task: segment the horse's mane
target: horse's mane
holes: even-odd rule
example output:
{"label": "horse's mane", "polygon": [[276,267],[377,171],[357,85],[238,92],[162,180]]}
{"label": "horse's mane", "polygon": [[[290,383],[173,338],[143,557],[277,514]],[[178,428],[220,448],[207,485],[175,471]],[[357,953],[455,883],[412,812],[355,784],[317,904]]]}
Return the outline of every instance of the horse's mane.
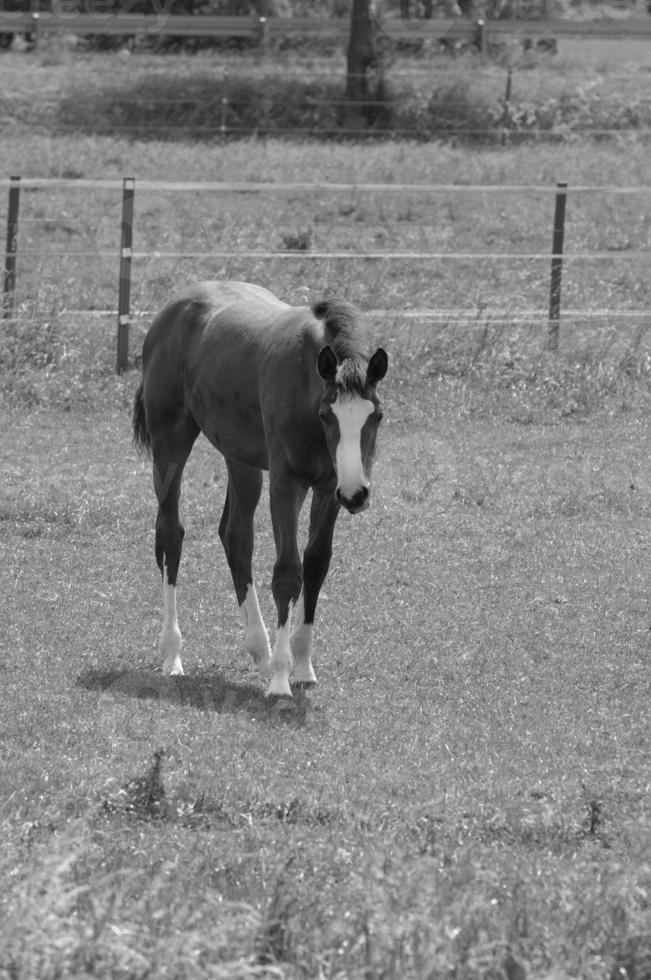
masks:
{"label": "horse's mane", "polygon": [[337,382],[345,392],[363,394],[366,377],[366,364],[357,344],[356,331],[359,314],[356,308],[346,300],[336,298],[319,301],[312,306],[313,315],[318,319],[324,321],[326,343],[331,346],[338,359]]}

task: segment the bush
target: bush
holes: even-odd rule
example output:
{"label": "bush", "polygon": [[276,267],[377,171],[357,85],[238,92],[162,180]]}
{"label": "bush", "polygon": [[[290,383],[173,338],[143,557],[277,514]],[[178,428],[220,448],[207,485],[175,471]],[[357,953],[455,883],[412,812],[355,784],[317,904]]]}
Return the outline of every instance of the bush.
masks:
{"label": "bush", "polygon": [[[347,129],[344,75],[306,79],[286,74],[251,75],[244,72],[221,76],[204,72],[182,77],[159,72],[104,89],[85,88],[65,95],[58,105],[57,128],[106,135],[120,132],[130,138],[210,140],[216,137],[285,132],[343,138]],[[426,88],[403,82],[398,87],[381,76],[373,86],[373,95],[356,116],[355,129],[364,129],[368,135],[392,133],[407,134],[425,139],[453,138],[471,142],[494,142],[507,132],[514,138],[541,132],[557,139],[569,139],[579,133],[625,132],[651,127],[651,105],[641,100],[621,99],[606,103],[585,94],[565,94],[541,102],[489,100],[487,93],[472,86],[472,76],[455,75],[440,85]]]}

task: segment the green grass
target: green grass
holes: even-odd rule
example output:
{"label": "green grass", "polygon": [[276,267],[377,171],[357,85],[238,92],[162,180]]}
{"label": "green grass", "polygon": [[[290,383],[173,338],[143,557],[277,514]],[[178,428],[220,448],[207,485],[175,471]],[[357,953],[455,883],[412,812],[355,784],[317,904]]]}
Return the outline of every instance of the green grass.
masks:
{"label": "green grass", "polygon": [[[131,449],[130,408],[139,372],[114,377],[114,321],[69,312],[115,305],[120,200],[65,190],[23,193],[16,320],[5,324],[0,359],[2,625],[0,978],[101,977],[536,980],[648,980],[651,958],[648,527],[651,514],[648,323],[633,318],[592,325],[564,316],[558,356],[544,351],[545,317],[525,330],[512,312],[545,304],[548,267],[474,265],[318,264],[308,258],[260,262],[139,260],[134,267],[134,310],[155,309],[185,278],[243,275],[298,303],[336,287],[363,306],[391,311],[370,327],[391,353],[372,509],[357,519],[342,514],[316,624],[318,687],[284,712],[264,701],[262,684],[240,646],[239,615],[216,529],[226,488],[224,466],[205,440],[198,441],[187,468],[181,507],[187,535],[178,590],[187,677],[162,678],[156,645],[162,605],[153,553],[154,500],[148,463]],[[649,158],[643,146],[514,147],[473,152],[439,145],[156,144],[83,137],[73,140],[16,131],[3,144],[6,171],[29,175],[285,181],[291,177],[351,181],[519,183],[645,184]],[[430,198],[316,194],[170,196],[136,190],[137,249],[271,246],[310,227],[324,247],[410,247],[499,250],[550,247],[551,198],[443,195]],[[648,308],[648,278],[620,248],[606,266],[567,264],[564,304],[638,311]],[[649,235],[643,202],[589,195],[570,200],[569,248],[602,249],[606,232],[642,251]],[[264,496],[256,522],[256,570],[265,620],[274,623],[270,589],[273,543]],[[407,305],[464,310],[465,323],[402,320]],[[27,256],[28,246],[85,252],[88,257]],[[147,326],[143,316],[133,329],[132,358]]]}
{"label": "green grass", "polygon": [[[427,395],[399,375],[386,391],[387,415],[373,509],[360,521],[341,520],[318,625],[318,690],[284,715],[268,710],[255,672],[238,647],[238,616],[215,528],[224,489],[224,471],[208,444],[199,443],[188,467],[183,506],[188,536],[179,590],[188,678],[165,681],[157,671],[158,585],[151,551],[153,507],[148,466],[129,451],[127,410],[114,395],[101,411],[4,413],[13,464],[3,506],[5,566],[11,569],[6,633],[3,789],[6,881],[2,966],[13,975],[127,975],[252,975],[261,948],[280,961],[281,976],[363,976],[500,975],[508,950],[531,976],[604,976],[649,935],[648,678],[648,575],[643,559],[651,483],[648,462],[637,451],[645,426],[629,414],[540,425],[467,417],[441,388]],[[162,772],[165,806],[148,807],[130,781],[145,774],[158,747],[166,748]],[[264,505],[259,516],[257,564],[265,613],[272,620],[269,591],[272,545]]]}

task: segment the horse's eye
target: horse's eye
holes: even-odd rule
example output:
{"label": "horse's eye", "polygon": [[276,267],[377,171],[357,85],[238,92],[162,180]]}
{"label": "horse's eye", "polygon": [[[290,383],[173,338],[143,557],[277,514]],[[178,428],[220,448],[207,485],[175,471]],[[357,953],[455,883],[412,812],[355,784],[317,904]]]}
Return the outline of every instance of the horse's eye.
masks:
{"label": "horse's eye", "polygon": [[378,424],[382,421],[383,417],[383,413],[381,409],[377,409],[374,414],[375,419]]}
{"label": "horse's eye", "polygon": [[328,418],[330,414],[329,410],[327,409],[320,409],[319,412],[319,416],[321,420],[325,422]]}

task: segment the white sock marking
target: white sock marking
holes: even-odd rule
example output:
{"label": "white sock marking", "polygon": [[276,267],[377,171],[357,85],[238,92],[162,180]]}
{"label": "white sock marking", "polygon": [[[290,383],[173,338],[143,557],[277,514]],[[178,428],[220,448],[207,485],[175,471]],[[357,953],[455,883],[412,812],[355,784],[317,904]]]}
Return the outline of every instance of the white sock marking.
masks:
{"label": "white sock marking", "polygon": [[332,410],[338,421],[340,433],[340,438],[336,450],[336,459],[338,487],[344,497],[351,499],[361,489],[369,485],[364,473],[361,450],[361,430],[374,409],[373,401],[356,396],[341,396],[332,404]]}
{"label": "white sock marking", "polygon": [[246,649],[252,657],[261,673],[265,676],[269,676],[271,651],[268,634],[262,616],[255,587],[252,583],[247,586],[246,597],[240,606],[240,610],[244,629],[244,644]]}
{"label": "white sock marking", "polygon": [[292,655],[290,645],[290,637],[293,606],[291,602],[286,623],[278,628],[275,643],[270,662],[271,680],[267,692],[267,696],[280,696],[291,697],[292,695],[289,679],[292,667]]}
{"label": "white sock marking", "polygon": [[159,639],[159,650],[164,659],[163,666],[163,673],[170,675],[180,675],[184,674],[181,658],[182,638],[177,619],[176,596],[176,587],[168,583],[167,568],[165,564],[163,576],[163,602],[164,606],[163,625]]}
{"label": "white sock marking", "polygon": [[302,591],[295,609],[294,621],[290,641],[290,646],[294,664],[293,677],[296,682],[303,683],[317,683],[312,662],[313,625],[304,623],[304,606],[303,595]]}

